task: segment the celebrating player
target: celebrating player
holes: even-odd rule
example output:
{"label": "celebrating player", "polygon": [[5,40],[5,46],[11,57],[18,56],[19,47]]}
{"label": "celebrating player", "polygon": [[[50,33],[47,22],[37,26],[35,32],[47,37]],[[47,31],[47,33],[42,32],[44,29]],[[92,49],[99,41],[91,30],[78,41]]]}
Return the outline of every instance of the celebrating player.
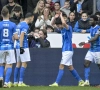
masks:
{"label": "celebrating player", "polygon": [[96,17],[98,16],[93,15],[91,16],[90,17],[90,24],[92,27],[91,26],[90,31],[91,39],[87,41],[79,43],[80,46],[84,45],[86,43],[90,43],[91,45],[91,46],[85,57],[84,68],[85,66],[85,73],[84,76],[85,74],[85,79],[84,86],[89,86],[90,85],[89,80],[90,66],[91,62],[93,62],[94,61],[98,66],[100,70],[100,26],[97,25],[98,18]]}
{"label": "celebrating player", "polygon": [[72,62],[73,51],[72,42],[72,27],[67,24],[66,23],[63,16],[67,16],[66,15],[62,15],[62,13],[61,13],[59,18],[59,15],[55,15],[55,17],[52,24],[54,24],[55,21],[55,25],[53,25],[61,30],[63,44],[62,47],[62,59],[60,63],[59,70],[56,80],[53,84],[49,85],[50,86],[58,86],[59,83],[64,73],[64,66],[67,66],[69,70],[72,74],[77,80],[79,83],[78,85],[81,86],[82,86],[82,85],[84,82],[81,78],[77,72],[74,68]]}
{"label": "celebrating player", "polygon": [[[16,54],[17,52],[17,63],[14,73],[14,86],[27,86],[27,85],[23,83],[24,73],[27,66],[27,62],[30,61],[30,55],[28,46],[27,33],[27,32],[29,28],[28,24],[31,23],[32,23],[34,17],[32,13],[27,13],[25,16],[25,20],[17,25],[16,31],[17,31],[20,38],[21,39],[17,41],[17,47],[16,45],[17,50]],[[18,82],[18,74],[20,70],[19,83]],[[22,62],[21,68],[20,66],[20,62]]]}

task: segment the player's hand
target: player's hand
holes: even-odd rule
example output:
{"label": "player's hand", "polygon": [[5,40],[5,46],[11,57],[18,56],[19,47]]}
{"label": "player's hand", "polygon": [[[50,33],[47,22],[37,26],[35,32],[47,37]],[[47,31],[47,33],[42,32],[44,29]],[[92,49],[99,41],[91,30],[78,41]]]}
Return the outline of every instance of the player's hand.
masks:
{"label": "player's hand", "polygon": [[81,42],[80,41],[79,46],[83,46],[85,43],[86,42]]}
{"label": "player's hand", "polygon": [[20,54],[23,54],[25,52],[23,47],[20,47]]}

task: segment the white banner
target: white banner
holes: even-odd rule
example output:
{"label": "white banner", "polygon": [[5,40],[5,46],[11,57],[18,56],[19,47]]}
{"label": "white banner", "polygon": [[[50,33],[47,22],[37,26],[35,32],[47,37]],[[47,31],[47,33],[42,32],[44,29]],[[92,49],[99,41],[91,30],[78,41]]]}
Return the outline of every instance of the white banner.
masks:
{"label": "white banner", "polygon": [[[48,38],[49,42],[50,40],[51,48],[61,48],[62,46],[62,38],[61,34],[55,33],[51,33],[53,34],[48,34],[47,40]],[[78,48],[83,48],[78,45],[78,44],[83,41],[87,41],[88,40],[88,36],[90,36],[90,34],[85,34],[77,33],[73,33],[73,35],[72,42],[75,43]]]}

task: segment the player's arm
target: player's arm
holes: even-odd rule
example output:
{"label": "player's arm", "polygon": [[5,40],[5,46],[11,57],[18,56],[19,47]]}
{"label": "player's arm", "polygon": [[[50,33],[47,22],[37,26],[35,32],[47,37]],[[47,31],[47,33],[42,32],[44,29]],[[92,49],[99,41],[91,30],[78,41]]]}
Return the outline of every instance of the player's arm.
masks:
{"label": "player's arm", "polygon": [[62,23],[63,26],[67,28],[65,29],[69,29],[69,25],[65,23],[67,22],[65,21],[63,15],[62,17],[62,13],[61,11],[60,16]]}
{"label": "player's arm", "polygon": [[87,41],[79,43],[79,46],[81,46],[85,44],[86,43],[90,43],[96,41],[94,40],[98,40],[97,39],[100,35],[100,30],[98,30],[98,31],[94,37]]}
{"label": "player's arm", "polygon": [[20,39],[20,47],[23,47],[23,43],[24,37],[24,32],[21,32]]}

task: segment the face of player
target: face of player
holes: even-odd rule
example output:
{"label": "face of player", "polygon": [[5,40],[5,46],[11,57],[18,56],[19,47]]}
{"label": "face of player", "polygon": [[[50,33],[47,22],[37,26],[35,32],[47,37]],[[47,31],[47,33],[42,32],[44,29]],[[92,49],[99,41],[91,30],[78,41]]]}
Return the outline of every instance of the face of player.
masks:
{"label": "face of player", "polygon": [[39,36],[44,39],[45,37],[44,33],[41,31],[39,31]]}
{"label": "face of player", "polygon": [[33,16],[29,18],[29,23],[32,23],[34,19],[34,16]]}
{"label": "face of player", "polygon": [[70,20],[74,20],[75,19],[75,15],[72,11],[72,14],[71,12],[69,16]]}
{"label": "face of player", "polygon": [[59,3],[55,3],[55,7],[54,5],[55,9],[56,10],[60,10],[60,6]]}
{"label": "face of player", "polygon": [[13,3],[15,1],[13,0],[8,0],[9,3]]}
{"label": "face of player", "polygon": [[93,26],[95,25],[95,22],[93,18],[90,18],[89,23],[92,27]]}
{"label": "face of player", "polygon": [[83,13],[81,17],[83,21],[86,21],[88,19],[88,15],[85,13]]}

